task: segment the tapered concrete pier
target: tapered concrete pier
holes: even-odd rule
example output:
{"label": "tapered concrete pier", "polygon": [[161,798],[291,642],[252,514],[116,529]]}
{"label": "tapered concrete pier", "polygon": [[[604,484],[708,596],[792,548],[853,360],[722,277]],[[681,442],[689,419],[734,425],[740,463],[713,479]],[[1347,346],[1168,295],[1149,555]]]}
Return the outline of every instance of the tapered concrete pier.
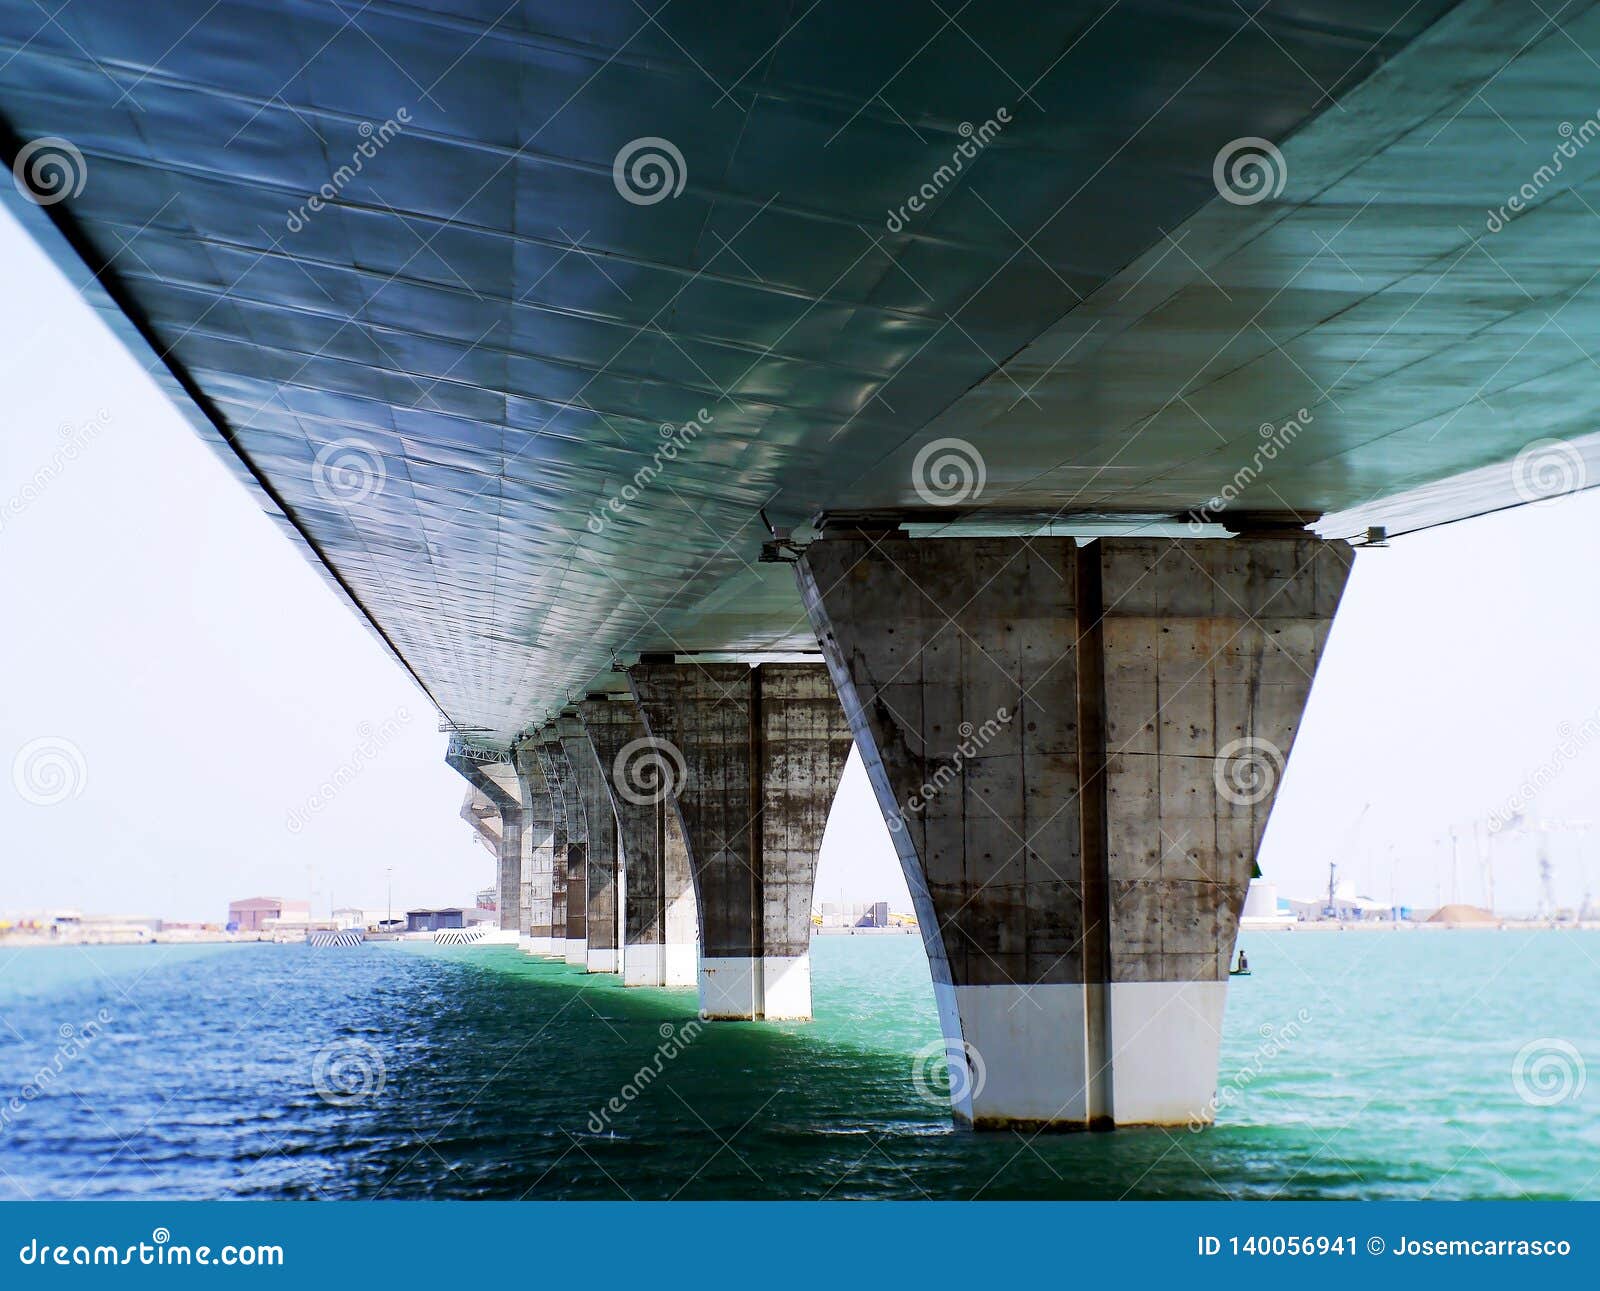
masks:
{"label": "tapered concrete pier", "polygon": [[498,811],[486,796],[470,785],[465,794],[460,813],[462,819],[472,827],[480,842],[498,861],[501,824]]}
{"label": "tapered concrete pier", "polygon": [[523,837],[524,815],[520,798],[514,791],[515,774],[509,762],[489,763],[481,752],[453,740],[446,754],[446,762],[492,805],[499,817],[497,890],[498,924],[501,931],[519,935],[525,932],[525,913],[522,899]]}
{"label": "tapered concrete pier", "polygon": [[524,738],[514,746],[512,752],[523,808],[527,858],[522,888],[530,952],[542,955],[553,954],[552,925],[552,889],[555,858],[555,805],[538,743]]}
{"label": "tapered concrete pier", "polygon": [[603,770],[585,731],[577,710],[563,714],[557,726],[585,823],[586,950],[585,965],[589,972],[619,973],[618,828]]}
{"label": "tapered concrete pier", "polygon": [[541,729],[530,734],[529,741],[543,773],[549,796],[552,827],[551,900],[551,945],[548,953],[564,960],[567,923],[568,878],[567,874],[568,840],[565,799],[552,751],[554,733]]}
{"label": "tapered concrete pier", "polygon": [[655,759],[655,748],[631,696],[594,694],[578,705],[579,716],[595,757],[617,823],[623,879],[621,969],[625,984],[636,986],[694,986],[697,980],[696,907],[686,848]]}
{"label": "tapered concrete pier", "polygon": [[824,664],[701,664],[642,660],[628,675],[649,732],[674,767],[675,800],[694,875],[700,918],[699,986],[703,1016],[724,1019],[802,1019],[811,1017],[810,918],[817,852],[852,739]]}
{"label": "tapered concrete pier", "polygon": [[1229,962],[1252,865],[1347,574],[1351,551],[1295,532],[1226,540],[1104,539],[1079,548],[1071,539],[909,539],[900,534],[846,532],[811,544],[796,567],[804,597],[906,874],[930,956],[957,1117],[983,1127],[1071,1128],[1209,1120]]}
{"label": "tapered concrete pier", "polygon": [[562,944],[554,948],[570,965],[587,966],[587,841],[586,820],[574,773],[567,757],[559,724],[551,722],[541,729],[540,738],[552,789],[558,796],[558,838],[564,841],[564,866],[558,862],[556,870],[560,890],[558,898],[562,928]]}

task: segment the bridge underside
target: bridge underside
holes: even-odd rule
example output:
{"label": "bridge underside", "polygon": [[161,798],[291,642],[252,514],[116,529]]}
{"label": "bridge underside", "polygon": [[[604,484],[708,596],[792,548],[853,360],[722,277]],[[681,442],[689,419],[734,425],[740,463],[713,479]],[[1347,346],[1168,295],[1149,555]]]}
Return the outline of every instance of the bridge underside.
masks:
{"label": "bridge underside", "polygon": [[[1521,500],[1507,470],[1383,510],[1392,495],[1510,460],[1532,439],[1586,434],[1595,412],[1589,357],[1600,234],[1586,191],[1600,162],[1585,96],[1600,24],[1589,4],[1548,19],[1522,0],[1230,7],[1183,3],[986,5],[982,21],[929,6],[753,6],[649,13],[630,2],[454,5],[444,13],[378,0],[356,13],[306,0],[130,6],[82,0],[50,18],[32,4],[0,5],[0,107],[11,156],[44,135],[72,142],[86,182],[50,206],[6,198],[454,721],[504,745],[607,669],[613,652],[811,647],[790,579],[755,563],[767,519],[788,528],[826,511],[886,511],[940,523],[1097,527],[1207,508],[1341,516],[1334,528],[1409,527]],[[960,438],[982,459],[985,486],[953,507],[929,506],[927,446]],[[1258,202],[1229,167],[1214,175],[1219,153],[1250,137],[1276,144],[1284,162]],[[669,142],[660,200],[631,144]],[[1291,441],[1263,463],[1261,428],[1292,422]]]}
{"label": "bridge underside", "polygon": [[[498,858],[501,938],[640,985],[699,984],[722,1017],[805,1016],[804,914],[821,822],[814,787],[837,775],[847,724],[895,837],[935,971],[958,1116],[998,1126],[1202,1119],[1239,902],[1350,559],[1342,540],[1424,527],[1585,487],[1600,477],[1599,392],[1587,339],[1600,331],[1599,6],[1511,0],[1329,0],[1232,6],[1181,0],[1104,3],[639,5],[635,0],[329,4],[305,0],[78,0],[57,10],[0,2],[0,139],[18,182],[1,199],[437,704],[474,797],[463,810]],[[642,749],[659,775],[649,793],[621,773]]]}

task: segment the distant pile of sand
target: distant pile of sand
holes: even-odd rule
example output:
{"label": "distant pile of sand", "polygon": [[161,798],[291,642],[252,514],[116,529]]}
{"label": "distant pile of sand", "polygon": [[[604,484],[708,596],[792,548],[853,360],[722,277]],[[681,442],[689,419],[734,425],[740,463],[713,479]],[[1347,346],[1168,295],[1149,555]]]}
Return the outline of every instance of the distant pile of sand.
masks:
{"label": "distant pile of sand", "polygon": [[1466,904],[1449,904],[1440,908],[1427,919],[1428,923],[1455,924],[1498,924],[1498,918],[1489,911],[1482,908]]}

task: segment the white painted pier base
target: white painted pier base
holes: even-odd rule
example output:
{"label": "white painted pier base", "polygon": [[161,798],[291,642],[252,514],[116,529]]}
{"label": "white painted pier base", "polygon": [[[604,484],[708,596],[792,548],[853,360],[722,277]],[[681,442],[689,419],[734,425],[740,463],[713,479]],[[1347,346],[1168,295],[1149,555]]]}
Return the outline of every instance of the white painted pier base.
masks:
{"label": "white painted pier base", "polygon": [[757,1017],[756,1002],[759,986],[759,961],[746,957],[704,958],[699,967],[700,1014],[707,1019],[748,1020]]}
{"label": "white painted pier base", "polygon": [[587,939],[580,939],[566,938],[564,942],[564,957],[567,964],[579,967],[587,967]]}
{"label": "white painted pier base", "polygon": [[769,1020],[809,1020],[812,1016],[812,1001],[809,950],[800,956],[765,957],[762,962],[764,999],[762,1016]]}
{"label": "white painted pier base", "polygon": [[597,949],[591,948],[587,951],[586,960],[586,970],[591,973],[615,973],[619,971],[618,960],[618,952],[613,949]]}
{"label": "white painted pier base", "polygon": [[1088,1122],[1088,1055],[1086,1029],[1085,988],[1082,984],[998,985],[953,986],[935,983],[935,996],[945,1041],[953,1115],[962,1121],[982,1128]]}
{"label": "white painted pier base", "polygon": [[665,984],[663,947],[658,943],[637,943],[624,946],[622,975],[624,986],[660,986]]}
{"label": "white painted pier base", "polygon": [[726,1020],[809,1020],[811,1015],[810,967],[808,954],[790,957],[728,957],[703,959],[699,966],[700,1011],[704,1018]]}
{"label": "white painted pier base", "polygon": [[548,936],[530,936],[528,940],[527,948],[530,953],[542,956],[548,956],[553,954],[553,939]]}
{"label": "white painted pier base", "polygon": [[623,984],[629,986],[695,987],[699,980],[698,946],[691,943],[650,943],[625,945],[622,954],[622,968]]}
{"label": "white painted pier base", "polygon": [[[1223,982],[1139,982],[1097,987],[1073,984],[934,986],[945,1041],[953,1112],[958,1119],[980,1128],[1036,1127],[1089,1128],[1096,1124],[1173,1126],[1209,1123],[1213,1117],[1216,1074],[1227,985]],[[1107,1054],[1091,1052],[1087,1003],[1092,990],[1108,992]],[[1102,1076],[1106,1106],[1096,1114],[1090,1108],[1090,1086],[1096,1075]]]}
{"label": "white painted pier base", "polygon": [[1208,1124],[1214,1119],[1216,1080],[1228,983],[1224,981],[1187,981],[1183,982],[1117,982],[1109,987],[1109,1042],[1111,1053],[1111,1096],[1116,1125]]}
{"label": "white painted pier base", "polygon": [[662,949],[662,984],[669,987],[695,987],[698,982],[698,945],[693,942],[669,942]]}

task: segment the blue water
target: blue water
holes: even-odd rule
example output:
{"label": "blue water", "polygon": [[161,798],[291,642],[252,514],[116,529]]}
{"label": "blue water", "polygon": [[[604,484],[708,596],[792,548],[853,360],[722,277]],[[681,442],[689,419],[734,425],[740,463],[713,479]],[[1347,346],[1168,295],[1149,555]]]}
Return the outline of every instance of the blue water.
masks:
{"label": "blue water", "polygon": [[[925,960],[917,938],[819,938],[813,947],[817,1021],[807,1024],[695,1024],[693,992],[634,990],[505,949],[447,949],[391,944],[336,951],[274,945],[16,949],[0,955],[0,1198],[539,1197],[1600,1197],[1600,1124],[1587,1064],[1600,1060],[1600,933],[1457,931],[1424,933],[1254,934],[1244,940],[1255,972],[1230,990],[1217,1127],[1035,1137],[954,1130],[937,1096],[913,1081],[914,1054],[939,1039]],[[661,1072],[627,1093],[642,1066]]]}

